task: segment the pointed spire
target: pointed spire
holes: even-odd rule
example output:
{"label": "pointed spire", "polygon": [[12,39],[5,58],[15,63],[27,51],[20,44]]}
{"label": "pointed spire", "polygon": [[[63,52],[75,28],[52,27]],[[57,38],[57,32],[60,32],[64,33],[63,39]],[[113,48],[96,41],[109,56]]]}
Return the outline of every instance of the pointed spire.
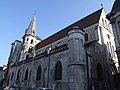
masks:
{"label": "pointed spire", "polygon": [[35,12],[33,17],[28,27],[25,32],[25,34],[27,34],[34,35],[35,37],[36,33],[36,12]]}

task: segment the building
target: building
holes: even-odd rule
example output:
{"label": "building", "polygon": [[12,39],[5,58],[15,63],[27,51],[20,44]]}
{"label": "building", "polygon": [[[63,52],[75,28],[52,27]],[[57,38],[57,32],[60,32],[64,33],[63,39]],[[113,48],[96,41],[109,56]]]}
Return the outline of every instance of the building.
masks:
{"label": "building", "polygon": [[[115,1],[112,8],[111,12],[107,15],[108,20],[109,19],[112,26],[113,31],[115,38],[116,51],[118,58],[119,66],[120,64],[120,35],[119,37],[120,33],[120,0],[115,0]],[[120,80],[120,73],[119,73],[114,76],[115,83],[115,87],[120,89],[120,84],[119,86]],[[118,71],[120,72],[120,70]]]}
{"label": "building", "polygon": [[4,67],[0,67],[0,90],[3,86],[4,82],[3,82],[5,77],[6,69],[7,71],[7,66],[5,65],[2,66]]}
{"label": "building", "polygon": [[118,54],[119,63],[120,65],[120,35],[119,37],[120,33],[120,0],[115,0],[114,4],[111,11],[107,16],[110,21],[111,25],[112,24],[113,31],[115,38],[116,48],[117,56]]}
{"label": "building", "polygon": [[78,21],[58,32],[43,40],[40,39],[36,34],[36,15],[34,15],[32,20],[30,23],[29,27],[26,29],[25,34],[23,37],[23,41],[16,40],[16,41],[12,43],[10,56],[8,62],[8,84],[22,90],[29,90],[33,88],[44,87],[54,88],[56,90],[113,90],[113,85],[112,81],[113,79],[112,75],[118,73],[118,62],[117,57],[115,51],[114,53],[116,46],[115,48],[114,38],[112,30],[109,25],[109,21],[107,20],[105,12],[103,8],[102,8]]}
{"label": "building", "polygon": [[3,77],[4,79],[4,74],[3,67],[0,67],[0,87],[2,87]]}

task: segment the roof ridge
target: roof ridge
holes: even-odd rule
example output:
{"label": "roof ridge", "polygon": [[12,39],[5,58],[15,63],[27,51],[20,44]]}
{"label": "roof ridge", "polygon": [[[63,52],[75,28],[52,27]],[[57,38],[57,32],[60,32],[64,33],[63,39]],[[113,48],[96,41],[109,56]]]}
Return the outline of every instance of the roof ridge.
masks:
{"label": "roof ridge", "polygon": [[74,26],[78,26],[78,27],[83,29],[98,22],[99,20],[99,18],[101,14],[103,8],[100,9],[88,15],[83,18],[68,26],[63,29],[48,37],[36,45],[36,49],[40,48],[51,43],[53,43],[53,42],[63,38],[63,37],[67,36],[67,34],[72,27]]}

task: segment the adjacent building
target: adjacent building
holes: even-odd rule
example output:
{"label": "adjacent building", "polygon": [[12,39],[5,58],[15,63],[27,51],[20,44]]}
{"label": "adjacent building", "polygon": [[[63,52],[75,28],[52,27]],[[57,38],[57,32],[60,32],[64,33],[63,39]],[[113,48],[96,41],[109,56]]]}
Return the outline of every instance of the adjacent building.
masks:
{"label": "adjacent building", "polygon": [[23,41],[16,40],[12,44],[10,56],[8,62],[8,75],[7,79],[8,81],[8,85],[16,87],[16,89],[27,90],[34,89],[32,88],[45,87],[54,88],[54,90],[113,90],[114,86],[113,85],[113,78],[112,76],[117,73],[118,73],[118,60],[116,54],[116,49],[114,41],[114,37],[111,27],[110,29],[109,21],[107,20],[105,12],[103,8],[102,8],[74,23],[47,38],[43,40],[40,39],[36,34],[36,15],[34,15],[32,20],[30,23],[29,27],[26,29],[25,34],[23,37]]}
{"label": "adjacent building", "polygon": [[4,67],[0,67],[0,89],[3,87],[4,83],[5,74],[7,70],[7,66],[5,65],[2,66]]}
{"label": "adjacent building", "polygon": [[115,0],[114,4],[111,11],[107,16],[110,21],[111,25],[112,24],[113,31],[115,38],[116,48],[117,56],[118,54],[119,63],[120,65],[120,0]]}
{"label": "adjacent building", "polygon": [[[109,19],[112,26],[113,32],[115,37],[116,51],[118,58],[119,66],[120,64],[120,0],[115,0],[115,1],[112,8],[111,12],[107,15],[108,20]],[[115,82],[115,86],[118,88],[120,88],[119,82],[120,84],[120,78],[119,80],[120,76],[120,72],[118,75],[117,73],[114,77]]]}

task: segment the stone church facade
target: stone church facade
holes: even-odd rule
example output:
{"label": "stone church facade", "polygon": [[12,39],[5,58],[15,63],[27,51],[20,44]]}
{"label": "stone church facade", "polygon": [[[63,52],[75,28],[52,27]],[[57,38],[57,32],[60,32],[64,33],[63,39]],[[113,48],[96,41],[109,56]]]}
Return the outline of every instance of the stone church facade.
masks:
{"label": "stone church facade", "polygon": [[78,21],[58,32],[43,40],[40,39],[36,34],[36,15],[35,15],[30,23],[29,27],[26,29],[25,34],[23,37],[23,41],[16,40],[16,41],[12,43],[11,51],[10,56],[8,62],[8,85],[16,87],[18,89],[24,90],[28,90],[35,89],[39,87],[47,87],[52,88],[55,90],[113,90],[112,75],[118,73],[118,62],[117,57],[115,51],[116,46],[115,48],[114,38],[112,30],[109,25],[109,21],[107,20],[105,12],[103,8],[102,8]]}

